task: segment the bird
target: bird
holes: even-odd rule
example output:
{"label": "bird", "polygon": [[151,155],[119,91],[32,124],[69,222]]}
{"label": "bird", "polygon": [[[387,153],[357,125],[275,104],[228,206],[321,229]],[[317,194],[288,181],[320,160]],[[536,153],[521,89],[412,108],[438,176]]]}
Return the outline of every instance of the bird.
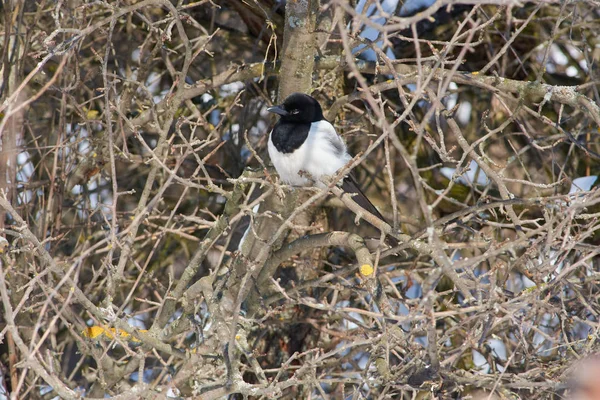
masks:
{"label": "bird", "polygon": [[[267,111],[281,116],[270,133],[268,144],[268,152],[271,160],[280,178],[284,183],[294,186],[309,186],[313,185],[320,188],[327,187],[321,179],[326,176],[334,176],[338,171],[349,163],[352,159],[343,140],[338,134],[332,124],[324,117],[321,105],[316,99],[309,95],[302,93],[293,93],[284,99],[282,104],[269,107]],[[361,190],[353,173],[350,172],[344,176],[340,186],[343,191],[352,195],[353,200],[364,209],[386,223],[386,220]]]}

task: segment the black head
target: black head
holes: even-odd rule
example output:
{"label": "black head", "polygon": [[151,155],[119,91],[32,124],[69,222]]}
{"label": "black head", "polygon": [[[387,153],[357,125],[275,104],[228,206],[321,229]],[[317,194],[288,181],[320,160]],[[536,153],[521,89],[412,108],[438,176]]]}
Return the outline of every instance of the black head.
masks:
{"label": "black head", "polygon": [[306,123],[318,122],[324,119],[322,109],[317,100],[310,96],[302,93],[293,93],[284,100],[283,104],[267,108],[269,112],[275,113],[281,116],[281,120],[285,122]]}

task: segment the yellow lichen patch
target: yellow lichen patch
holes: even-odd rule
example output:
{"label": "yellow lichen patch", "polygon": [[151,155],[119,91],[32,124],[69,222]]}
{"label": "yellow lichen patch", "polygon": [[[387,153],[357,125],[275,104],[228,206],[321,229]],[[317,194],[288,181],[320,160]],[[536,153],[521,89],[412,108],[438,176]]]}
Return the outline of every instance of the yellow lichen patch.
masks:
{"label": "yellow lichen patch", "polygon": [[94,339],[101,335],[105,332],[105,329],[101,327],[97,326],[94,326],[84,329],[82,333],[84,337]]}
{"label": "yellow lichen patch", "polygon": [[374,270],[373,266],[369,264],[362,264],[359,269],[360,273],[364,276],[369,276],[373,274]]}
{"label": "yellow lichen patch", "polygon": [[[82,333],[84,337],[92,339],[114,339],[117,334],[121,339],[129,340],[133,342],[140,342],[141,340],[131,335],[123,330],[119,330],[115,328],[110,328],[106,329],[102,327],[98,326],[93,326],[85,329]],[[147,330],[139,330],[139,332],[147,332]]]}
{"label": "yellow lichen patch", "polygon": [[99,113],[99,111],[95,110],[87,110],[86,115],[87,119],[94,120],[98,119]]}

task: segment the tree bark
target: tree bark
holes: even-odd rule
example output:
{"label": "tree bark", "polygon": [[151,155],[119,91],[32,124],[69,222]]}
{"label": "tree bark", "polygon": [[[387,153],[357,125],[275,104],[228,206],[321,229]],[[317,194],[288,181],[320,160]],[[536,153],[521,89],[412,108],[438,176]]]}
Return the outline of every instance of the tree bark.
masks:
{"label": "tree bark", "polygon": [[314,68],[314,59],[316,43],[315,34],[316,18],[319,7],[319,0],[298,0],[287,2],[286,6],[283,50],[281,58],[282,63],[280,73],[278,98],[280,102],[291,93],[296,92],[310,93],[312,85],[312,76]]}

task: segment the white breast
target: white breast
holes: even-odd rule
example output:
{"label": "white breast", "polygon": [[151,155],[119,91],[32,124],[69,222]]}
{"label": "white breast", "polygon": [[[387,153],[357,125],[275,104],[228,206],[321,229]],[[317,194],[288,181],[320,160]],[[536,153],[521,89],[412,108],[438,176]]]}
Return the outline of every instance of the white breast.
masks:
{"label": "white breast", "polygon": [[268,149],[270,157],[282,181],[288,184],[298,186],[312,185],[313,181],[299,175],[300,171],[308,172],[316,182],[316,186],[323,187],[321,179],[324,175],[333,175],[350,161],[351,157],[348,153],[345,144],[328,121],[323,120],[312,124],[306,141],[292,153],[279,153],[269,137]]}

